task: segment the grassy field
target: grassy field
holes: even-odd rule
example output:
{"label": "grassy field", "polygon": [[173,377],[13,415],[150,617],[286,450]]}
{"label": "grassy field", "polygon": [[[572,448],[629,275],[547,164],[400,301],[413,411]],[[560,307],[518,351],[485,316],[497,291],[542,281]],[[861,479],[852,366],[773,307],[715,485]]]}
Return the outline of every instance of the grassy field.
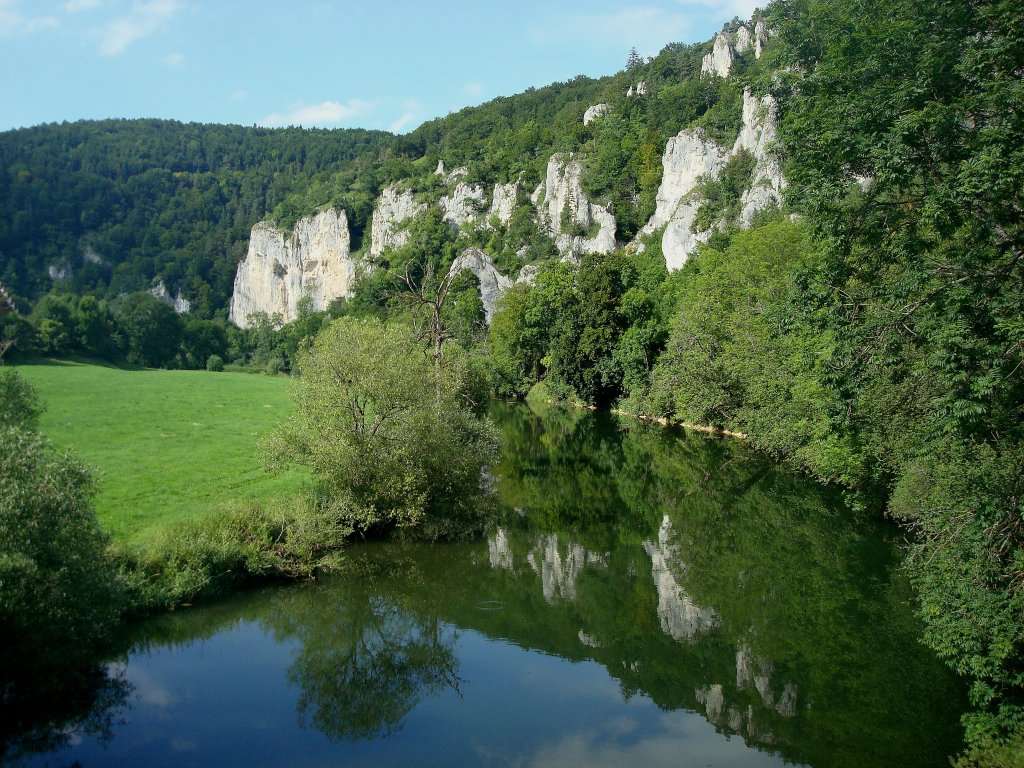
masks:
{"label": "grassy field", "polygon": [[256,457],[257,438],[271,430],[289,413],[288,380],[283,377],[199,371],[128,370],[101,365],[56,361],[17,366],[22,375],[38,388],[47,408],[42,418],[41,429],[57,446],[70,449],[93,470],[100,484],[96,504],[100,522],[118,538],[133,541],[179,520],[211,514],[233,502],[273,502],[297,493],[308,477],[299,471],[276,476],[266,473]]}

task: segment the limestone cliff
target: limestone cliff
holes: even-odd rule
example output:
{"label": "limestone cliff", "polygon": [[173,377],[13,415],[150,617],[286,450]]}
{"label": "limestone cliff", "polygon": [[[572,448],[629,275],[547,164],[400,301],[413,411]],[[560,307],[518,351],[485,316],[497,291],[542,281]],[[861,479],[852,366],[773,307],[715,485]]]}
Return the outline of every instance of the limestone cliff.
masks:
{"label": "limestone cliff", "polygon": [[754,156],[755,164],[751,186],[743,195],[740,222],[741,227],[751,227],[756,213],[781,203],[785,180],[780,162],[774,148],[778,131],[778,106],[771,94],[756,98],[747,87],[743,95],[743,124],[733,149],[733,154],[745,148]]}
{"label": "limestone cliff", "polygon": [[755,58],[759,59],[768,37],[768,32],[763,21],[757,21],[753,34],[747,26],[741,26],[734,32],[722,31],[717,34],[713,43],[712,51],[702,59],[701,75],[728,77],[733,64],[737,58],[753,48]]}
{"label": "limestone cliff", "polygon": [[607,104],[601,103],[589,107],[585,112],[582,124],[587,125],[596,119],[605,115],[611,107]]}
{"label": "limestone cliff", "polygon": [[577,259],[584,253],[611,253],[617,246],[615,235],[616,223],[614,216],[607,209],[590,203],[581,187],[582,166],[565,153],[556,153],[549,160],[545,179],[532,197],[540,215],[563,257]]}
{"label": "limestone cliff", "polygon": [[503,224],[507,224],[511,219],[513,213],[518,203],[518,197],[521,185],[518,181],[506,184],[498,183],[493,190],[491,206],[488,214],[488,218],[496,217]]}
{"label": "limestone cliff", "polygon": [[695,190],[703,179],[716,177],[727,160],[727,153],[714,142],[704,138],[702,131],[687,129],[668,141],[663,159],[663,178],[657,194],[655,214],[641,231],[641,235],[649,234],[666,225],[662,246],[667,265],[670,270],[681,268],[690,253],[709,238],[711,232],[694,232],[694,221],[701,202]]}
{"label": "limestone cliff", "polygon": [[720,32],[715,38],[711,52],[706,55],[702,61],[701,75],[713,75],[721,77],[728,77],[733,63],[737,55],[733,45],[732,35],[727,32]]}
{"label": "limestone cliff", "polygon": [[[405,222],[426,210],[426,205],[416,202],[411,190],[401,188],[397,185],[391,185],[383,189],[372,216],[370,256],[379,257],[385,249],[397,249],[408,241],[408,233],[401,227]],[[439,167],[443,173],[443,164],[439,163]]]}
{"label": "limestone cliff", "polygon": [[751,185],[743,194],[738,222],[739,226],[746,228],[751,226],[757,213],[780,204],[785,183],[780,162],[775,151],[778,129],[778,107],[772,96],[754,97],[748,87],[743,94],[743,124],[732,149],[727,152],[715,143],[705,138],[699,129],[686,129],[668,142],[663,159],[663,177],[657,196],[655,213],[639,234],[648,235],[664,225],[662,248],[669,270],[681,268],[691,253],[711,236],[711,231],[697,231],[693,225],[702,202],[698,187],[702,181],[715,178],[728,160],[742,150],[747,150],[753,155],[755,162]]}
{"label": "limestone cliff", "polygon": [[459,180],[450,193],[440,199],[439,204],[444,218],[449,224],[457,229],[466,224],[477,219],[481,216],[486,204],[486,194],[483,187],[479,185],[471,185]]}
{"label": "limestone cliff", "polygon": [[483,251],[473,248],[468,248],[455,259],[450,269],[451,274],[469,269],[477,278],[486,322],[489,325],[493,317],[497,302],[509,288],[518,283],[532,284],[536,273],[536,267],[529,265],[524,266],[514,281],[500,272],[489,255]]}
{"label": "limestone cliff", "polygon": [[150,289],[150,294],[155,298],[163,302],[172,307],[177,314],[182,314],[190,312],[191,308],[191,302],[184,298],[179,290],[176,296],[172,296],[168,290],[164,282],[160,281],[157,285]]}
{"label": "limestone cliff", "polygon": [[345,211],[329,210],[298,220],[290,236],[269,222],[260,222],[253,227],[245,260],[238,266],[230,308],[230,320],[241,327],[247,327],[251,313],[264,312],[270,315],[278,314],[287,323],[298,316],[298,302],[305,297],[312,299],[312,309],[324,310],[332,300],[349,295],[355,276],[355,266],[350,253],[350,239]]}

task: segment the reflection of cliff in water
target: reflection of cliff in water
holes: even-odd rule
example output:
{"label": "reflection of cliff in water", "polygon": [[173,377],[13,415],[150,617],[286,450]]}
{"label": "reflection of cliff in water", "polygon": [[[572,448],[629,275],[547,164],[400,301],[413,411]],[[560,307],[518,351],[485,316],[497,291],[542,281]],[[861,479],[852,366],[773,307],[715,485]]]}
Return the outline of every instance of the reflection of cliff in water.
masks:
{"label": "reflection of cliff in water", "polygon": [[[920,629],[910,610],[912,595],[897,571],[898,555],[883,525],[854,515],[825,490],[775,467],[735,442],[710,439],[597,415],[556,412],[541,419],[526,409],[499,406],[491,413],[505,432],[506,452],[496,472],[498,494],[517,511],[487,537],[491,577],[480,582],[512,584],[529,595],[509,601],[502,617],[458,617],[523,645],[603,663],[628,695],[644,693],[665,709],[697,710],[719,729],[794,761],[820,765],[923,765],[940,763],[957,748],[955,725],[964,694],[958,683],[918,641]],[[545,551],[556,589],[529,564]],[[558,634],[541,641],[536,623]],[[937,704],[924,713],[922,700]],[[513,621],[521,604],[523,622]],[[538,616],[542,600],[548,615]]]}
{"label": "reflection of cliff in water", "polygon": [[792,762],[821,767],[942,765],[959,748],[957,720],[965,699],[959,685],[919,642],[906,583],[895,573],[895,553],[880,526],[857,519],[821,489],[778,470],[732,442],[698,438],[597,415],[555,412],[542,420],[528,410],[497,406],[493,415],[504,433],[504,457],[495,470],[495,489],[507,512],[485,541],[440,545],[382,543],[350,547],[345,573],[319,583],[243,595],[204,608],[167,615],[147,624],[138,648],[188,643],[244,621],[255,623],[292,648],[287,678],[299,689],[297,721],[341,742],[375,739],[397,733],[418,704],[461,685],[460,635],[478,634],[566,660],[597,662],[617,682],[625,699],[642,695],[665,711],[697,712],[719,731]]}

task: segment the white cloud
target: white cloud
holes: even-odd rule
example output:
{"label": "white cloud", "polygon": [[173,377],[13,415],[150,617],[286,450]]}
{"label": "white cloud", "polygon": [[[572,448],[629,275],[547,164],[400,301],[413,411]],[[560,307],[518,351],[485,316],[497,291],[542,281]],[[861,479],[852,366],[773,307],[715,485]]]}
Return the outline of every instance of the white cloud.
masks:
{"label": "white cloud", "polygon": [[60,7],[66,12],[71,13],[94,9],[102,5],[103,0],[69,0]]}
{"label": "white cloud", "polygon": [[569,35],[597,45],[615,45],[623,48],[636,47],[641,53],[653,55],[668,42],[682,39],[690,24],[687,14],[667,10],[659,7],[635,7],[607,13],[574,15],[557,24],[549,23],[534,28],[531,32],[532,42],[539,44],[564,44],[565,36]]}
{"label": "white cloud", "polygon": [[235,101],[244,100],[248,95],[248,91],[241,89],[233,92],[229,95],[229,99]]}
{"label": "white cloud", "polygon": [[767,0],[678,0],[682,6],[700,6],[711,9],[717,15],[721,15],[726,21],[736,16],[749,21],[755,9],[767,6]]}
{"label": "white cloud", "polygon": [[475,97],[481,96],[484,90],[484,86],[479,80],[472,80],[465,84],[463,90],[467,95]]}
{"label": "white cloud", "polygon": [[272,113],[259,121],[261,125],[272,127],[299,125],[306,127],[318,126],[323,127],[333,126],[351,118],[368,113],[373,107],[372,103],[357,99],[350,99],[346,104],[331,100],[327,100],[320,103],[308,105],[300,102],[292,106],[288,111],[283,113],[279,112]]}
{"label": "white cloud", "polygon": [[402,114],[391,123],[386,129],[392,133],[401,133],[403,129],[417,121],[421,112],[421,108],[418,102],[410,100],[404,103]]}
{"label": "white cloud", "polygon": [[129,44],[158,30],[183,8],[183,4],[178,0],[150,0],[146,2],[136,2],[128,14],[112,21],[104,28],[100,44],[100,51],[103,55],[110,56],[121,54]]}
{"label": "white cloud", "polygon": [[20,9],[20,3],[16,0],[0,0],[0,39],[29,34],[45,29],[54,27],[59,24],[59,19],[53,15],[37,16],[28,16]]}

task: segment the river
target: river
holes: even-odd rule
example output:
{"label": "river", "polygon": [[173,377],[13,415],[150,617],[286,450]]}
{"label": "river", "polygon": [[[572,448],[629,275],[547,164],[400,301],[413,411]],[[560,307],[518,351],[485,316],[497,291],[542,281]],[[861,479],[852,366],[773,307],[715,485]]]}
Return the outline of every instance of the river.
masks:
{"label": "river", "polygon": [[642,766],[941,766],[960,746],[959,716],[966,706],[964,687],[921,643],[910,590],[899,570],[898,531],[848,510],[834,494],[753,454],[742,444],[582,411],[544,411],[496,403],[491,412],[502,433],[503,455],[492,476],[500,513],[483,540],[449,544],[376,543],[351,546],[343,573],[312,583],[250,591],[204,606],[176,611],[133,627],[125,653],[105,667],[118,692],[90,728],[65,729],[31,765],[132,766],[321,766],[325,765]]}

